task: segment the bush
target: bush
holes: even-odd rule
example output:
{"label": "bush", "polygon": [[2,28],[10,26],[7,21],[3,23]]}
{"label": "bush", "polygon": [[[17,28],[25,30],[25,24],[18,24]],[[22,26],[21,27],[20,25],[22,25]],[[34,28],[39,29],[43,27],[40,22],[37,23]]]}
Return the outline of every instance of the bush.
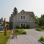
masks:
{"label": "bush", "polygon": [[15,30],[12,32],[19,34],[25,34],[27,33],[23,30]]}
{"label": "bush", "polygon": [[19,29],[19,26],[16,26],[17,29]]}
{"label": "bush", "polygon": [[22,34],[26,34],[25,30]]}
{"label": "bush", "polygon": [[41,28],[37,28],[34,30],[41,31],[43,30]]}
{"label": "bush", "polygon": [[20,27],[23,28],[25,29],[25,26]]}
{"label": "bush", "polygon": [[40,26],[42,27],[40,28],[44,30],[44,26]]}
{"label": "bush", "polygon": [[42,35],[39,40],[42,41],[44,41],[44,37]]}
{"label": "bush", "polygon": [[26,25],[26,29],[30,29],[30,25]]}

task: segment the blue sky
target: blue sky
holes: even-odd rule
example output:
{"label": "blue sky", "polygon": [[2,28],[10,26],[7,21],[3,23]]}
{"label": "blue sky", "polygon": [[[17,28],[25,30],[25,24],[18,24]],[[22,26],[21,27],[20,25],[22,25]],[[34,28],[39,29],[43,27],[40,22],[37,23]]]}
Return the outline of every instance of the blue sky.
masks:
{"label": "blue sky", "polygon": [[11,14],[13,11],[14,7],[17,7],[19,13],[23,8],[25,11],[33,11],[36,16],[40,17],[42,13],[43,15],[44,13],[44,0],[0,0],[0,19],[1,17],[6,18],[7,21],[9,21],[9,18]]}

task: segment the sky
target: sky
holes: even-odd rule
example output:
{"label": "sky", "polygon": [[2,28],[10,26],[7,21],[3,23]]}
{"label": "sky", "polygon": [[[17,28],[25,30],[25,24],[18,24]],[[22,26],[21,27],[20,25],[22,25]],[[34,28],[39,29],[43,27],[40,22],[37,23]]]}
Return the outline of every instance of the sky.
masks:
{"label": "sky", "polygon": [[43,15],[44,13],[44,0],[0,0],[0,19],[1,17],[6,18],[6,21],[9,21],[9,17],[10,17],[13,11],[13,10],[15,6],[18,10],[19,13],[23,8],[23,10],[28,11],[34,12],[35,16],[36,16],[40,17],[42,13]]}

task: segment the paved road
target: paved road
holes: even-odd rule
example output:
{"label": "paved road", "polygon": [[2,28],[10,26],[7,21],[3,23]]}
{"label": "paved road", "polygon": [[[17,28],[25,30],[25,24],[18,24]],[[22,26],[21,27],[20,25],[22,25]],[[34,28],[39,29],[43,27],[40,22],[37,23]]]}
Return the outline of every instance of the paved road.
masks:
{"label": "paved road", "polygon": [[40,44],[42,43],[38,42],[38,40],[40,36],[44,36],[44,32],[40,32],[36,31],[33,29],[31,30],[25,30],[27,33],[27,35],[18,35],[17,40],[16,38],[12,39],[9,39],[8,44]]}

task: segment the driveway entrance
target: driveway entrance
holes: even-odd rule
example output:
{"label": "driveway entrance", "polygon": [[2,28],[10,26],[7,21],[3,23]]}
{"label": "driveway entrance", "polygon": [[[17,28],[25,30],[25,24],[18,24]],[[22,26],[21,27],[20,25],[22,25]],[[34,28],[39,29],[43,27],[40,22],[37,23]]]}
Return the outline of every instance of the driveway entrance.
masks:
{"label": "driveway entrance", "polygon": [[24,30],[27,32],[27,35],[18,35],[17,40],[16,38],[12,39],[9,39],[8,44],[40,44],[42,43],[38,42],[38,40],[40,36],[44,36],[44,32],[40,32],[33,30],[35,29],[32,29],[28,30],[30,29],[26,30],[28,29]]}

